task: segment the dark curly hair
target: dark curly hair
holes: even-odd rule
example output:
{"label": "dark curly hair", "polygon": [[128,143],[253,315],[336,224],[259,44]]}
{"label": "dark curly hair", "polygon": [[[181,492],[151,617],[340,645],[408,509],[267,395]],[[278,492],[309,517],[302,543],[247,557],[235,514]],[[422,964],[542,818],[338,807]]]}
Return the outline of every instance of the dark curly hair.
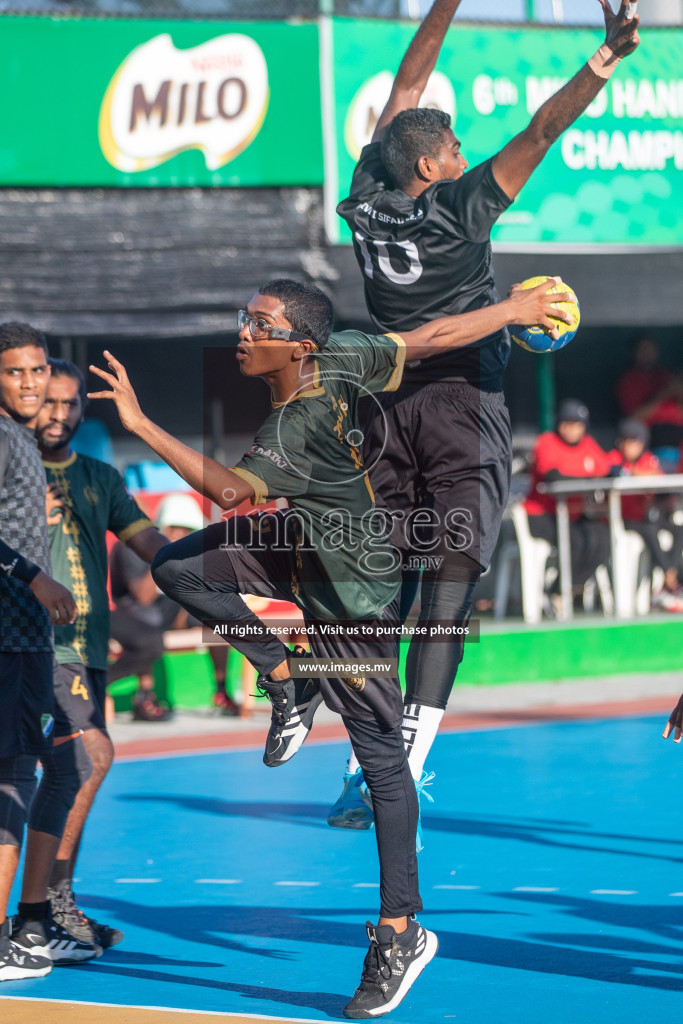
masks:
{"label": "dark curly hair", "polygon": [[82,409],[86,407],[86,384],[83,374],[77,365],[67,360],[55,358],[49,358],[49,365],[51,368],[51,376],[53,379],[65,376],[74,380],[78,383]]}
{"label": "dark curly hair", "polygon": [[443,111],[431,108],[416,108],[402,111],[394,117],[387,127],[381,142],[381,155],[383,163],[395,186],[404,191],[408,188],[415,177],[417,162],[421,156],[436,157],[445,141],[445,133],[451,126],[451,116]]}
{"label": "dark curly hair", "polygon": [[47,356],[48,348],[46,339],[42,332],[26,323],[16,322],[7,322],[0,324],[0,354],[7,350],[32,346],[41,347]]}
{"label": "dark curly hair", "polygon": [[259,294],[276,298],[282,301],[284,308],[284,315],[294,330],[306,336],[317,344],[318,349],[322,350],[329,338],[332,329],[333,317],[333,307],[328,297],[317,287],[311,284],[298,282],[291,279],[275,279],[259,287]]}

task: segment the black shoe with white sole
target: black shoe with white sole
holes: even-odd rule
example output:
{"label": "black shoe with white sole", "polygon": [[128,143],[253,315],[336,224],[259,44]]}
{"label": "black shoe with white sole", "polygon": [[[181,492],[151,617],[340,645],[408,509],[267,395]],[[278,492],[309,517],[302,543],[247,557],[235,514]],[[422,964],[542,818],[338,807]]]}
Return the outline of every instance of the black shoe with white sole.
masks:
{"label": "black shoe with white sole", "polygon": [[271,723],[266,742],[263,760],[268,767],[275,767],[283,764],[294,756],[305,740],[310,731],[315,713],[322,700],[318,680],[311,678],[288,679],[280,682],[274,682],[265,677],[258,677],[257,688],[260,694],[268,697],[272,705]]}
{"label": "black shoe with white sole", "polygon": [[417,921],[411,919],[405,932],[396,934],[392,926],[374,926],[368,921],[366,927],[370,944],[365,960],[360,984],[353,997],[343,1010],[345,1017],[355,1019],[378,1017],[391,1012],[402,1002],[416,979],[438,951],[438,940],[435,934],[421,927]]}
{"label": "black shoe with white sole", "polygon": [[50,917],[40,921],[25,921],[19,916],[12,919],[11,941],[15,948],[32,956],[48,958],[55,965],[59,965],[86,961],[101,956],[102,948],[99,944],[78,940]]}
{"label": "black shoe with white sole", "polygon": [[52,962],[49,958],[41,956],[32,956],[12,942],[10,936],[10,923],[7,919],[0,927],[0,982],[4,981],[19,980],[42,977],[50,973],[53,966]]}

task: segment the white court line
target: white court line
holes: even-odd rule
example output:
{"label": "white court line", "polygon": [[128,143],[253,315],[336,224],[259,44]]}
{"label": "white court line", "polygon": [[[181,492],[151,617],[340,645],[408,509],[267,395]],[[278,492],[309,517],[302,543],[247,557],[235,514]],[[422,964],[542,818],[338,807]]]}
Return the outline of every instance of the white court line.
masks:
{"label": "white court line", "polygon": [[316,881],[292,881],[284,880],[273,883],[278,886],[308,887],[316,887],[320,885],[320,882]]}
{"label": "white court line", "polygon": [[379,883],[373,883],[361,882],[359,883],[354,883],[352,887],[355,888],[379,888]]}
{"label": "white court line", "polygon": [[591,890],[589,894],[610,895],[631,895],[638,894],[638,890],[624,890],[602,889],[597,889],[595,890]]}
{"label": "white court line", "polygon": [[196,879],[194,884],[213,884],[222,885],[243,884],[243,880],[235,879],[217,879],[203,878],[201,879]]}
{"label": "white court line", "polygon": [[222,1018],[234,1018],[271,1021],[280,1020],[287,1024],[320,1024],[316,1019],[306,1018],[280,1017],[242,1012],[209,1011],[196,1009],[165,1007],[155,1005],[110,1003],[45,998],[5,995],[1,998],[22,1002],[28,1002],[56,1004],[63,1004],[67,1006],[84,1006],[113,1008],[121,1010],[146,1010],[159,1011],[171,1014],[214,1016]]}
{"label": "white court line", "polygon": [[526,892],[537,892],[541,893],[552,892],[556,892],[560,890],[556,887],[544,887],[522,886],[518,886],[511,891]]}
{"label": "white court line", "polygon": [[153,884],[162,882],[162,878],[118,878],[113,881],[120,884]]}
{"label": "white court line", "polygon": [[433,888],[443,890],[477,890],[481,888],[480,886],[472,885],[465,885],[445,884],[440,885],[434,885]]}
{"label": "white court line", "polygon": [[673,892],[668,895],[671,897],[683,897],[683,892]]}

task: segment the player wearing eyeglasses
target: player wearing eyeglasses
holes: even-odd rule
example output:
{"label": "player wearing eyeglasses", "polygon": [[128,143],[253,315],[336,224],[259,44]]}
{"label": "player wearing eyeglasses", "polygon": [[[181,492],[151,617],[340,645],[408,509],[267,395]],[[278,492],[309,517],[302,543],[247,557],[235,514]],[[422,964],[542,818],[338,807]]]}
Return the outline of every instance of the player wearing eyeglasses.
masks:
{"label": "player wearing eyeglasses", "polygon": [[[287,497],[289,511],[234,517],[166,547],[155,559],[152,575],[161,589],[204,623],[220,621],[234,627],[228,640],[255,666],[274,708],[263,761],[271,767],[286,763],[303,743],[321,699],[343,717],[373,798],[380,865],[380,916],[378,926],[367,925],[370,943],[359,988],[344,1011],[347,1017],[379,1016],[396,1007],[438,947],[437,938],[414,921],[421,908],[415,847],[418,807],[401,733],[402,697],[396,674],[375,675],[371,670],[315,679],[291,678],[290,653],[245,605],[241,593],[292,601],[303,611],[314,657],[366,665],[397,657],[397,638],[378,635],[378,624],[390,629],[398,614],[399,568],[381,515],[377,513],[362,456],[358,412],[359,396],[397,389],[405,360],[466,344],[508,323],[549,323],[549,314],[557,316],[544,287],[518,293],[488,309],[435,321],[415,331],[370,336],[354,330],[331,334],[332,307],[319,288],[278,279],[263,286],[239,315],[240,330],[236,356],[245,377],[261,376],[271,389],[272,407],[247,454],[230,470],[178,441],[144,416],[123,365],[106,351],[110,371],[90,368],[112,388],[88,397],[115,400],[123,424],[152,447],[186,482],[226,510],[249,498],[254,506],[275,498]],[[335,627],[323,636],[320,626]]]}

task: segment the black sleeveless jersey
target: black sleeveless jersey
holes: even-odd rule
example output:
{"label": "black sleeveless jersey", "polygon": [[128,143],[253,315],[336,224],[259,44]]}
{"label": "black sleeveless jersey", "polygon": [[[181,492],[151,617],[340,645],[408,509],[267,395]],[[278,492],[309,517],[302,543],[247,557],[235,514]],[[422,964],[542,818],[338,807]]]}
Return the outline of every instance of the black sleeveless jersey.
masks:
{"label": "black sleeveless jersey", "polygon": [[[351,228],[355,253],[363,275],[367,308],[378,331],[406,332],[439,317],[474,311],[500,301],[493,278],[490,232],[496,220],[512,203],[494,179],[491,159],[465,173],[460,179],[436,182],[416,199],[387,184],[387,174],[381,159],[379,142],[365,146],[354,173],[350,196],[339,204],[336,210]],[[502,330],[471,345],[405,365],[404,383],[424,383],[440,380],[464,379],[485,391],[502,391],[503,373],[509,359],[510,341],[507,330]]]}

